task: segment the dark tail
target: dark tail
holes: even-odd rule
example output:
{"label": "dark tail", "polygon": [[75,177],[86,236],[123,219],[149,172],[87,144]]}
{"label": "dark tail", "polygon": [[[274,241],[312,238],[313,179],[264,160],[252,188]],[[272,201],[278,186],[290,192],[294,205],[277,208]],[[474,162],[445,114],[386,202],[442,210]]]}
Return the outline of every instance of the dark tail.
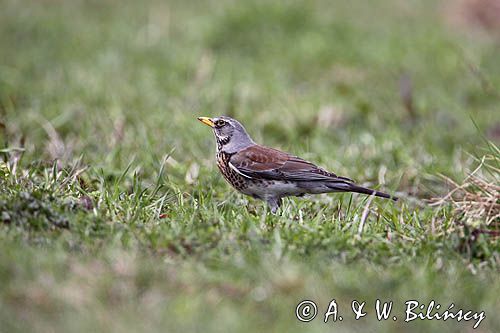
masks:
{"label": "dark tail", "polygon": [[327,186],[332,188],[333,189],[346,192],[353,192],[360,193],[368,195],[373,195],[384,198],[391,199],[395,201],[399,200],[398,199],[397,197],[378,191],[360,186],[350,183],[345,182],[347,183],[333,183],[330,185],[332,186],[328,185]]}

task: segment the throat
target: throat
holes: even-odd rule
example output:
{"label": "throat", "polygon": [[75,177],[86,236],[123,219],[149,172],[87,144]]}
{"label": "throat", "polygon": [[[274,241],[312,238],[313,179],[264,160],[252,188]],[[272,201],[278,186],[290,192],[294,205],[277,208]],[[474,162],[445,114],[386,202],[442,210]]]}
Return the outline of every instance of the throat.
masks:
{"label": "throat", "polygon": [[225,145],[226,146],[230,141],[230,137],[228,136],[224,137],[216,137],[217,143],[217,147],[218,151],[221,151]]}

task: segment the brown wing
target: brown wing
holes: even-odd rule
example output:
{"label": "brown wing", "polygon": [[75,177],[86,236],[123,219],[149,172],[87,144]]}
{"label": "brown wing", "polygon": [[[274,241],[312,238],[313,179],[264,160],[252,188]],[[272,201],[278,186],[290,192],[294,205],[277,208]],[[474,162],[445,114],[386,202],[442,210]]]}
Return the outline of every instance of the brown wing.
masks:
{"label": "brown wing", "polygon": [[257,178],[275,180],[306,181],[328,181],[353,182],[348,178],[340,177],[298,157],[271,148],[255,145],[243,150],[232,156],[229,162],[232,167],[245,176],[252,178]]}

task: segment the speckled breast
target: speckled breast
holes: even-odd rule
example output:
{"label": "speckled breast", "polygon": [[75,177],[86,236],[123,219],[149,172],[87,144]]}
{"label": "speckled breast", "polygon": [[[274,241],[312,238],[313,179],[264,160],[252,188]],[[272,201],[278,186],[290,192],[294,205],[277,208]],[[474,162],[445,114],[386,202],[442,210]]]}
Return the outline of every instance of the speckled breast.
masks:
{"label": "speckled breast", "polygon": [[216,159],[218,167],[223,176],[226,180],[228,182],[235,188],[240,191],[242,191],[248,188],[248,182],[249,180],[242,176],[232,169],[229,165],[229,161],[232,155],[221,151],[219,151],[216,156]]}

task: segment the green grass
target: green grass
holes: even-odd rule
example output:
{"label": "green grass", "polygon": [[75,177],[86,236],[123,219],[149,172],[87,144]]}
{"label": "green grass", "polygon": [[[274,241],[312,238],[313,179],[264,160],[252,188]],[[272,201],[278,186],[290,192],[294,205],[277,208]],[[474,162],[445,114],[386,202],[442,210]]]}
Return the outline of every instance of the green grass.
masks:
{"label": "green grass", "polygon": [[[472,331],[473,322],[416,321],[404,324],[404,301],[412,299],[486,312],[486,317],[476,332],[499,332],[500,246],[497,237],[476,230],[489,228],[480,215],[472,226],[449,204],[438,207],[429,206],[427,199],[445,195],[450,189],[440,174],[460,182],[478,165],[477,158],[491,153],[498,168],[499,153],[484,141],[499,120],[500,63],[498,59],[498,41],[488,34],[448,25],[445,7],[430,1],[417,2],[379,1],[372,5],[359,1],[272,1],[141,2],[105,1],[0,1],[0,282],[0,332],[270,331],[279,332],[325,331],[442,332]],[[214,162],[214,140],[208,128],[195,118],[223,114],[239,118],[257,142],[292,152],[368,186],[376,186],[402,197],[398,203],[375,199],[369,205],[369,214],[361,229],[360,224],[369,199],[362,195],[337,194],[287,199],[279,215],[268,215],[264,204],[234,192],[220,176]],[[316,300],[321,311],[311,324],[300,323],[295,317],[295,307],[303,299]],[[372,305],[377,299],[393,300],[398,321],[377,322]],[[333,297],[339,304],[343,322],[324,324],[321,317]],[[368,317],[355,322],[349,304],[353,300],[367,300]],[[399,92],[411,80],[411,110],[406,109]],[[483,174],[498,185],[498,169]]]}

